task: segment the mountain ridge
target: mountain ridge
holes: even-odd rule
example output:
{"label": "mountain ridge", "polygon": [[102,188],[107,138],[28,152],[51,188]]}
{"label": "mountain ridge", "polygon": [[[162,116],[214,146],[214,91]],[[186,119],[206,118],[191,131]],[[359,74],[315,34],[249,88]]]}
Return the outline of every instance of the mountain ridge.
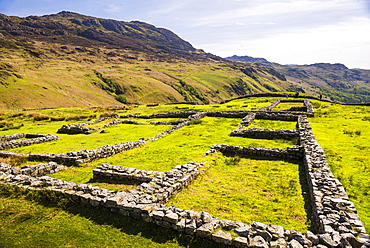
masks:
{"label": "mountain ridge", "polygon": [[233,56],[224,59],[246,63],[253,63],[263,65],[274,69],[285,76],[288,81],[298,84],[303,91],[313,94],[322,94],[331,99],[336,101],[352,103],[363,102],[370,102],[370,70],[362,69],[350,69],[342,63],[317,63],[306,65],[283,65],[269,61],[260,58],[256,59],[246,56]]}
{"label": "mountain ridge", "polygon": [[16,17],[0,15],[0,109],[9,109],[51,107],[109,106],[121,104],[134,103],[140,104],[182,102],[215,103],[238,96],[256,93],[295,90],[294,85],[286,81],[285,77],[273,69],[259,65],[249,65],[228,61],[222,58],[195,48],[188,42],[183,40],[171,31],[138,21],[128,22],[97,18],[66,11],[55,14],[42,16]]}
{"label": "mountain ridge", "polygon": [[[9,35],[63,44],[65,43],[90,47],[104,43],[107,47],[112,48],[129,49],[159,55],[162,53],[170,53],[179,56],[185,56],[189,58],[195,57],[197,59],[204,58],[205,53],[198,49],[195,49],[189,42],[185,41],[168,29],[162,28],[158,28],[153,25],[139,21],[134,21],[128,22],[92,17],[68,11],[63,11],[55,14],[40,16],[29,16],[24,18],[0,14],[0,22],[1,32],[3,37]],[[222,58],[213,55],[213,59],[222,60]]]}

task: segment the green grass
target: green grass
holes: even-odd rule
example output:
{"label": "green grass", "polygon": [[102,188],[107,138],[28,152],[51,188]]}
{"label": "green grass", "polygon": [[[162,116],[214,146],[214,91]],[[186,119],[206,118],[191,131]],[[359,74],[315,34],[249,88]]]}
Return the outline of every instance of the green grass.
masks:
{"label": "green grass", "polygon": [[124,124],[113,126],[103,133],[99,132],[94,134],[80,134],[74,135],[60,134],[56,134],[56,129],[52,132],[47,132],[56,135],[61,139],[56,141],[18,148],[9,150],[15,152],[25,154],[30,154],[61,153],[65,153],[70,151],[89,150],[95,149],[107,145],[112,145],[126,142],[139,140],[141,138],[149,138],[170,128],[166,125],[146,125]]}
{"label": "green grass", "polygon": [[182,128],[165,137],[153,142],[151,142],[139,148],[135,149],[104,159],[100,160],[94,163],[108,163],[116,165],[138,168],[139,169],[165,171],[170,170],[179,164],[184,164],[190,161],[209,161],[205,154],[213,144],[226,144],[244,146],[251,146],[271,148],[284,148],[295,145],[293,142],[281,140],[261,140],[238,137],[230,137],[229,134],[239,126],[241,120],[230,118],[218,118],[206,117],[201,120],[199,124],[191,125]]}
{"label": "green grass", "polygon": [[280,225],[287,229],[297,230],[303,232],[308,230],[309,223],[306,223],[307,215],[304,208],[305,204],[299,182],[299,174],[298,165],[279,161],[271,161],[244,159],[235,159],[222,156],[215,156],[214,165],[203,174],[193,184],[170,200],[166,205],[174,205],[183,209],[189,209],[200,212],[205,211],[218,218],[239,221],[245,223],[250,223],[257,221],[267,224],[275,224]]}
{"label": "green grass", "polygon": [[271,110],[276,111],[280,111],[290,109],[292,107],[303,107],[304,105],[303,103],[295,102],[281,102],[283,103],[279,103],[276,107]]}
{"label": "green grass", "polygon": [[333,173],[341,182],[345,188],[350,198],[354,203],[365,226],[368,231],[370,230],[370,203],[369,199],[370,193],[370,169],[368,152],[370,151],[370,122],[367,120],[370,116],[370,107],[345,106],[334,104],[323,103],[324,106],[330,106],[327,108],[321,109],[319,105],[317,110],[318,116],[309,120],[313,128],[314,134],[319,143],[324,149],[329,164]]}
{"label": "green grass", "polygon": [[[60,179],[77,183],[89,183],[110,189],[121,190],[128,190],[135,186],[122,184],[117,186],[104,184],[92,180],[92,170],[104,163],[121,166],[137,168],[138,169],[160,171],[167,171],[173,169],[176,165],[185,164],[190,161],[213,163],[213,157],[204,155],[213,144],[227,144],[245,146],[252,146],[272,148],[276,147],[283,148],[295,145],[294,142],[281,140],[259,140],[237,137],[230,137],[229,134],[232,130],[236,129],[240,123],[241,119],[217,118],[206,117],[197,124],[187,126],[180,129],[165,137],[153,142],[150,142],[138,148],[121,153],[108,158],[101,159],[96,161],[53,174],[52,176]],[[167,125],[159,127],[169,127]]]}
{"label": "green grass", "polygon": [[156,247],[212,247],[215,245],[203,240],[195,239],[179,233],[127,217],[96,209],[74,205],[59,197],[52,193],[48,193],[46,196],[35,193],[20,193],[0,184],[0,247],[25,247],[29,248],[66,247]]}
{"label": "green grass", "polygon": [[[216,217],[242,221],[248,223],[255,221],[281,225],[289,229],[295,229],[303,232],[309,228],[306,218],[305,201],[302,196],[302,191],[307,191],[298,184],[302,177],[299,165],[278,161],[267,161],[224,157],[219,154],[204,155],[212,144],[221,144],[273,148],[284,148],[297,144],[291,141],[254,139],[229,136],[230,132],[239,126],[242,119],[206,117],[195,124],[187,126],[165,137],[132,150],[90,163],[70,168],[51,176],[78,183],[87,183],[110,189],[127,191],[137,185],[93,181],[91,170],[104,163],[148,170],[166,171],[172,169],[178,164],[184,164],[190,161],[206,162],[211,167],[192,185],[169,202],[180,208],[207,211]],[[67,204],[63,205],[37,200],[31,195],[19,194],[2,189],[0,197],[0,222],[5,224],[0,227],[0,245],[15,247],[79,247],[86,242],[86,247],[117,247],[120,245],[142,247],[205,247],[193,239],[151,225],[92,209]],[[370,192],[370,171],[367,154],[370,149],[370,107],[344,106],[316,101],[312,101],[317,115],[310,119],[313,131],[320,145],[324,148],[328,162],[334,174],[343,184],[355,205],[366,228],[370,231],[370,207],[368,199]],[[0,131],[0,136],[22,132],[54,134],[62,125],[70,122],[75,124],[87,122],[88,118],[78,120],[78,116],[96,115],[95,119],[107,112],[114,112],[120,115],[127,114],[150,114],[171,111],[229,110],[256,110],[271,103],[278,98],[246,98],[219,105],[162,105],[147,107],[140,105],[135,108],[115,110],[99,109],[73,109],[14,111],[4,111],[0,113],[0,120],[24,125],[19,128]],[[104,145],[133,140],[143,137],[151,137],[171,127],[167,125],[154,126],[147,123],[154,121],[165,121],[170,119],[138,119],[143,125],[133,125],[123,124],[108,128],[108,132],[90,135],[59,135],[62,140],[16,149],[28,153],[66,152],[72,150],[96,148]],[[295,122],[256,120],[250,127],[264,128],[295,129]],[[34,121],[35,114],[59,117],[77,117],[72,121]]]}
{"label": "green grass", "polygon": [[271,129],[292,130],[296,130],[296,122],[283,121],[269,120],[263,120],[255,119],[250,126],[246,127],[248,128],[252,128]]}

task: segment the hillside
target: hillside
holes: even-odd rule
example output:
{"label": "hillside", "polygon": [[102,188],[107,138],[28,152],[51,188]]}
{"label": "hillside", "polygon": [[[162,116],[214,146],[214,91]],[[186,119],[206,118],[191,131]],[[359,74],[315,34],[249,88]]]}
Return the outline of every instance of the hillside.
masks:
{"label": "hillside", "polygon": [[200,103],[213,103],[239,96],[252,93],[294,90],[296,88],[274,69],[259,65],[249,65],[231,62],[194,48],[190,43],[183,40],[171,31],[141,22],[124,22],[91,17],[69,12],[61,12],[57,14],[38,17],[32,16],[24,18],[0,15],[0,109],[56,107],[110,106],[122,103],[163,103],[193,101]]}
{"label": "hillside", "polygon": [[277,63],[273,63],[261,58],[254,58],[247,56],[232,56],[225,59],[247,63],[256,63],[273,68],[280,73],[286,76],[287,80],[298,84],[301,91],[313,94],[321,94],[332,100],[349,103],[370,102],[370,70],[358,69],[350,69],[342,64],[317,63],[309,65],[282,65]]}

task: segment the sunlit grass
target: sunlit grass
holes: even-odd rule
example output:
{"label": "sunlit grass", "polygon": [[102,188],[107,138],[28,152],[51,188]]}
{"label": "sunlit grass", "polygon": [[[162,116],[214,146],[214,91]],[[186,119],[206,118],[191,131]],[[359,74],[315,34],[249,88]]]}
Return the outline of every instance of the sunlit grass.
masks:
{"label": "sunlit grass", "polygon": [[285,121],[269,120],[265,120],[255,119],[250,126],[246,127],[248,128],[252,128],[271,129],[292,130],[295,130],[296,128],[296,122]]}
{"label": "sunlit grass", "polygon": [[370,120],[370,107],[343,106],[324,103],[323,105],[328,107],[323,109],[319,109],[318,113],[318,117],[310,118],[310,122],[313,128],[314,134],[319,143],[324,149],[329,164],[334,174],[341,182],[344,186],[350,198],[354,203],[364,224],[366,229],[370,231],[370,203],[369,199],[370,191],[370,171],[369,158],[368,154],[370,150]]}
{"label": "sunlit grass", "polygon": [[275,224],[283,226],[288,229],[298,230],[302,232],[306,231],[310,223],[306,223],[307,217],[304,207],[304,201],[299,180],[298,165],[280,161],[255,160],[247,159],[237,159],[214,155],[214,165],[203,174],[190,186],[177,195],[166,204],[170,205],[172,204],[183,209],[189,209],[200,212],[204,211],[208,212],[214,216],[223,219],[229,219],[246,223],[251,223],[257,221],[269,224]]}
{"label": "sunlit grass", "polygon": [[[181,208],[209,212],[216,217],[242,221],[248,223],[255,221],[281,225],[286,228],[304,231],[308,228],[301,189],[299,185],[298,165],[277,161],[270,161],[230,158],[218,154],[204,155],[212,144],[221,144],[273,148],[285,148],[297,144],[293,141],[253,139],[229,136],[230,132],[240,125],[241,119],[206,117],[195,124],[187,126],[165,137],[129,151],[79,166],[72,167],[51,176],[76,183],[87,183],[109,189],[126,191],[137,186],[128,184],[114,184],[110,182],[94,181],[91,170],[104,163],[147,170],[166,171],[173,169],[177,164],[184,164],[190,161],[204,162],[212,167],[187,189],[178,195],[169,203]],[[106,129],[107,133],[99,133],[87,135],[70,135],[56,134],[57,130],[64,124],[70,123],[77,124],[96,119],[103,113],[115,111],[118,115],[131,114],[150,114],[171,111],[185,111],[254,110],[269,105],[278,98],[246,98],[219,105],[161,105],[150,107],[142,105],[125,110],[83,109],[40,110],[24,111],[4,111],[0,113],[0,120],[12,122],[17,125],[24,124],[20,128],[0,131],[0,136],[17,133],[48,133],[58,135],[62,140],[15,149],[14,151],[25,153],[55,153],[97,148],[101,146],[151,137],[171,127],[171,125],[150,125],[151,121],[166,121],[175,119],[137,119],[142,125],[121,124]],[[370,192],[370,171],[367,154],[370,149],[370,107],[344,106],[312,100],[317,115],[309,119],[319,144],[324,148],[328,162],[334,174],[344,185],[350,198],[354,202],[365,227],[370,231],[370,207],[368,199]],[[295,129],[295,122],[257,120],[249,127],[280,129]],[[34,121],[35,114],[40,114],[57,117],[69,116],[96,115],[96,118],[71,121]],[[21,220],[16,219],[14,225],[8,226],[10,230],[5,236],[8,240],[12,232],[20,232],[13,239],[24,246],[19,236],[29,236],[29,232],[24,229]],[[15,199],[1,210],[21,208]],[[35,233],[44,231],[33,226]],[[0,214],[1,220],[8,221],[7,217]],[[111,121],[107,121],[93,126],[98,127]],[[103,241],[102,245],[116,246]],[[74,243],[76,238],[67,235]]]}

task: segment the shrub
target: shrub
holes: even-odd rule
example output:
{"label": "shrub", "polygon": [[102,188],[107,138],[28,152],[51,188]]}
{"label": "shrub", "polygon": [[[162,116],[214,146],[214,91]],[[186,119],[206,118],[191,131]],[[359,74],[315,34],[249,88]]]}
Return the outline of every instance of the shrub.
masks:
{"label": "shrub", "polygon": [[230,166],[234,166],[238,165],[241,159],[239,156],[234,156],[236,157],[226,157],[224,161],[226,165]]}
{"label": "shrub", "polygon": [[126,104],[130,103],[127,98],[123,95],[121,94],[122,95],[118,95],[115,97],[117,101],[122,102],[120,103]]}
{"label": "shrub", "polygon": [[349,130],[343,130],[343,134],[348,134],[352,136],[354,133],[353,131]]}
{"label": "shrub", "polygon": [[0,121],[0,128],[1,128],[7,127],[12,125],[14,124],[7,121]]}
{"label": "shrub", "polygon": [[50,121],[63,121],[67,118],[64,117],[50,117]]}
{"label": "shrub", "polygon": [[105,117],[112,117],[118,115],[114,112],[104,112],[106,113],[102,113],[100,116],[100,118]]}
{"label": "shrub", "polygon": [[42,114],[33,114],[34,121],[38,121],[49,120],[50,118],[49,116]]}
{"label": "shrub", "polygon": [[28,160],[27,161],[27,156],[15,156],[17,157],[1,158],[0,159],[0,163],[4,163],[14,166],[18,166],[27,162]]}
{"label": "shrub", "polygon": [[90,114],[92,115],[80,115],[70,116],[65,119],[67,121],[72,121],[70,120],[76,121],[88,119],[89,120],[96,117],[96,115],[94,114]]}
{"label": "shrub", "polygon": [[198,120],[194,120],[189,122],[189,125],[192,125],[201,124],[203,121],[199,119]]}
{"label": "shrub", "polygon": [[361,131],[357,130],[358,131],[343,130],[343,134],[347,134],[351,136],[355,135],[353,134],[360,136],[361,135]]}
{"label": "shrub", "polygon": [[159,104],[157,103],[154,103],[150,104],[145,105],[148,107],[152,107],[159,106]]}

